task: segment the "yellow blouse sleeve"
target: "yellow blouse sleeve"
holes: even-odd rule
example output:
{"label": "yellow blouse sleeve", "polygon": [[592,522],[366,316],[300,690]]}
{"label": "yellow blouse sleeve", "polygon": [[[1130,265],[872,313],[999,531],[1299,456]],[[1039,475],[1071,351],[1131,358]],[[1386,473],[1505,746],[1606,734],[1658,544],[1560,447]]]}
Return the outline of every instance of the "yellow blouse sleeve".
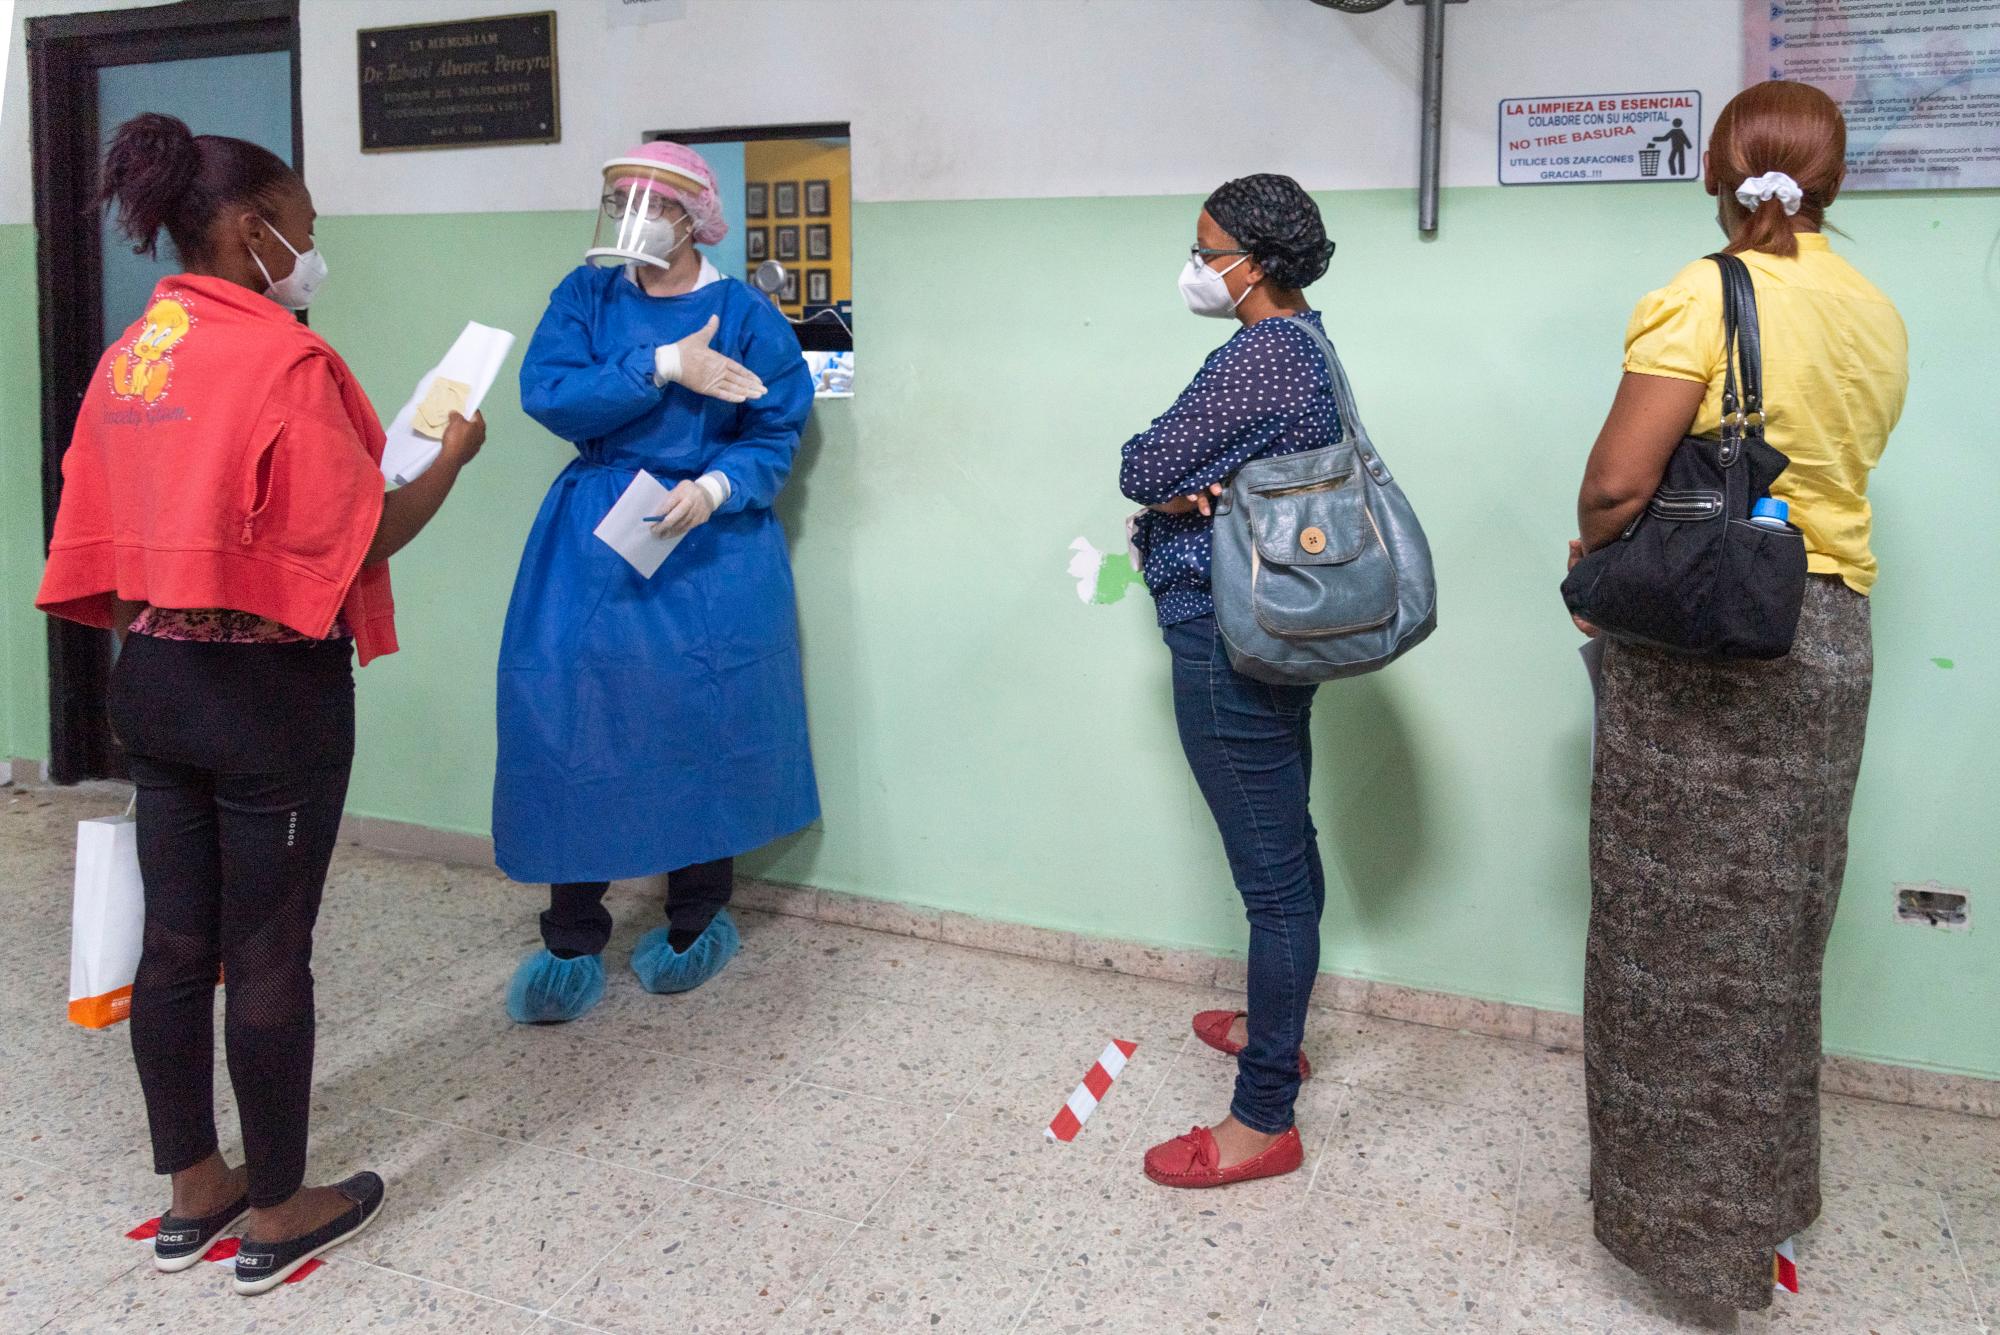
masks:
{"label": "yellow blouse sleeve", "polygon": [[1643,297],[1637,305],[1627,329],[1624,371],[1691,381],[1708,384],[1721,374],[1722,366],[1722,332],[1720,283],[1718,278],[1712,301],[1678,281]]}

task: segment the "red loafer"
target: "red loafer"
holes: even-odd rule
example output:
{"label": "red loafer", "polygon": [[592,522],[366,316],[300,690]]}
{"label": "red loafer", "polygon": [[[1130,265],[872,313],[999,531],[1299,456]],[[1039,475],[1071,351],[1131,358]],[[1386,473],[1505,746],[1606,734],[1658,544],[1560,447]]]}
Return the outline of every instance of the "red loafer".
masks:
{"label": "red loafer", "polygon": [[1262,1153],[1225,1169],[1219,1166],[1219,1149],[1209,1128],[1195,1125],[1189,1133],[1150,1148],[1144,1157],[1145,1176],[1159,1185],[1180,1188],[1213,1188],[1261,1178],[1280,1176],[1297,1170],[1303,1164],[1303,1147],[1296,1125],[1285,1132]]}
{"label": "red loafer", "polygon": [[[1228,1034],[1235,1019],[1247,1015],[1242,1011],[1213,1010],[1197,1013],[1192,1022],[1193,1033],[1205,1044],[1227,1055],[1235,1056],[1243,1050],[1243,1045],[1231,1041]],[[1299,1055],[1299,1071],[1302,1080],[1311,1079],[1312,1073],[1309,1061],[1302,1050]]]}

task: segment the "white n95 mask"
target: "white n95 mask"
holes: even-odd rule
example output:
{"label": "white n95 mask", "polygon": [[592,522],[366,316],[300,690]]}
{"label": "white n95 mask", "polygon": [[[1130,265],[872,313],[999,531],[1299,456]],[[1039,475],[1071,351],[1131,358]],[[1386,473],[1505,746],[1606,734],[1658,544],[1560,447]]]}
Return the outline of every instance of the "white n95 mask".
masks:
{"label": "white n95 mask", "polygon": [[327,275],[327,263],[315,245],[304,252],[297,251],[282,234],[265,219],[266,225],[277,238],[295,257],[293,269],[284,279],[273,281],[267,268],[253,248],[250,252],[267,284],[265,295],[287,310],[299,312],[307,309]]}
{"label": "white n95 mask", "polygon": [[707,183],[685,171],[643,158],[614,158],[604,164],[601,200],[592,246],[585,253],[586,261],[601,265],[641,264],[665,268],[690,244],[697,225],[673,193],[697,194],[709,188]]}
{"label": "white n95 mask", "polygon": [[[1216,271],[1197,258],[1190,258],[1179,279],[1180,292],[1189,310],[1197,316],[1216,318],[1232,317],[1242,297],[1231,299],[1225,281],[1225,275],[1247,261],[1247,255],[1222,271]],[[1249,288],[1242,295],[1247,297]]]}

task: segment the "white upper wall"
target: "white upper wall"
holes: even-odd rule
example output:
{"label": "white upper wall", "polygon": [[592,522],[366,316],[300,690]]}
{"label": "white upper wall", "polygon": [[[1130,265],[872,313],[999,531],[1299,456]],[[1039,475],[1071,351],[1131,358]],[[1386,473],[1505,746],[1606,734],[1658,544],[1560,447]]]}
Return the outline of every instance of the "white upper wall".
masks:
{"label": "white upper wall", "polygon": [[[852,122],[856,198],[871,201],[1204,193],[1225,178],[1257,170],[1287,171],[1313,189],[1406,187],[1416,182],[1422,8],[1400,4],[1369,15],[1343,15],[1303,0],[684,0],[682,18],[633,27],[607,24],[607,0],[302,0],[306,170],[322,213],[543,211],[586,206],[599,164],[653,129],[822,121]],[[1510,96],[1701,88],[1708,122],[1739,85],[1741,0],[1474,0],[1448,7],[1444,171],[1448,186],[1496,183],[1496,103]],[[556,8],[564,138],[559,145],[371,155],[359,153],[356,29]],[[0,115],[0,223],[31,219],[27,101],[19,40]],[[16,21],[55,12],[121,7],[116,0],[20,0]]]}

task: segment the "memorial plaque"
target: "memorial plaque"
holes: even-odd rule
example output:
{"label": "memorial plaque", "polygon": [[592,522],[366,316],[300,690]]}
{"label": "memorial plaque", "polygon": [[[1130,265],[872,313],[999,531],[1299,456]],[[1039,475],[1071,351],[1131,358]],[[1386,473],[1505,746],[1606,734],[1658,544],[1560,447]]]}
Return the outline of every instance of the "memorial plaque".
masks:
{"label": "memorial plaque", "polygon": [[555,12],[546,12],[358,31],[360,121],[363,152],[559,142],[560,134]]}

